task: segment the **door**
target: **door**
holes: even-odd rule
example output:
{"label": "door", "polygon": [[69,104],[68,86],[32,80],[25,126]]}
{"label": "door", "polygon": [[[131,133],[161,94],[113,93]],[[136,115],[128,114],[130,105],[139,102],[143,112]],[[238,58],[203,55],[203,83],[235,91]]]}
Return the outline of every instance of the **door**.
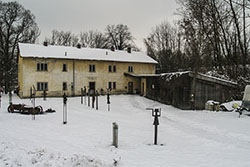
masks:
{"label": "door", "polygon": [[95,82],[89,82],[89,90],[91,92],[89,92],[91,96],[95,91]]}
{"label": "door", "polygon": [[133,82],[129,82],[128,85],[128,92],[129,94],[133,94]]}

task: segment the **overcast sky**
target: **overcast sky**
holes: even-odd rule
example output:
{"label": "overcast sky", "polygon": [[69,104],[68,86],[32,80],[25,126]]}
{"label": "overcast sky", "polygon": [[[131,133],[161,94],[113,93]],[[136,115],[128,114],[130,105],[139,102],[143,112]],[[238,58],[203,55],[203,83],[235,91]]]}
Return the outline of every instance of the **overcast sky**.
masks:
{"label": "overcast sky", "polygon": [[[135,41],[138,47],[145,51],[145,48],[143,44],[143,38],[146,38],[154,27],[162,22],[167,20],[171,22],[176,19],[175,11],[178,6],[174,0],[18,0],[16,1],[23,5],[25,9],[29,9],[36,17],[36,22],[37,22],[41,32],[41,36],[39,38],[39,43],[43,42],[45,37],[50,36],[52,29],[70,31],[73,33],[78,34],[82,31],[94,30],[98,30],[103,32],[107,25],[112,24],[127,24],[132,34],[136,39]],[[4,2],[8,2],[12,0],[1,0]]]}

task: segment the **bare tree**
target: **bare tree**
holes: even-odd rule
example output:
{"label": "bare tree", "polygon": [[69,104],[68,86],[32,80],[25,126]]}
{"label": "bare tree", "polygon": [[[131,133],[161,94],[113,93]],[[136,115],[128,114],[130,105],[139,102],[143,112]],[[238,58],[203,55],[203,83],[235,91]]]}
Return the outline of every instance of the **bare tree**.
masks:
{"label": "bare tree", "polygon": [[135,48],[137,48],[136,47],[133,40],[134,40],[134,38],[131,33],[127,25],[121,24],[117,24],[119,25],[108,25],[106,28],[105,32],[108,42],[109,47],[113,46],[118,50],[123,50],[128,47]]}
{"label": "bare tree", "polygon": [[52,45],[71,46],[75,46],[77,45],[79,41],[78,36],[74,34],[69,31],[65,31],[64,33],[64,31],[52,30],[51,35],[51,36],[49,39],[48,37],[44,40],[50,43]]}
{"label": "bare tree", "polygon": [[146,45],[147,53],[150,56],[158,61],[158,69],[162,72],[169,72],[178,70],[178,68],[185,68],[186,63],[183,55],[181,52],[181,33],[177,25],[172,25],[168,22],[164,22],[159,25],[155,27],[146,39],[144,39],[144,44]]}
{"label": "bare tree", "polygon": [[35,21],[35,17],[30,11],[25,9],[23,6],[16,2],[11,2],[5,3],[0,1],[0,55],[1,65],[0,78],[2,82],[0,85],[5,86],[7,92],[13,86],[17,83],[17,52],[18,42],[34,43],[40,34],[38,27]]}
{"label": "bare tree", "polygon": [[103,33],[96,30],[96,31],[91,30],[86,32],[81,32],[80,35],[80,42],[82,46],[92,48],[108,48],[107,39],[105,35]]}

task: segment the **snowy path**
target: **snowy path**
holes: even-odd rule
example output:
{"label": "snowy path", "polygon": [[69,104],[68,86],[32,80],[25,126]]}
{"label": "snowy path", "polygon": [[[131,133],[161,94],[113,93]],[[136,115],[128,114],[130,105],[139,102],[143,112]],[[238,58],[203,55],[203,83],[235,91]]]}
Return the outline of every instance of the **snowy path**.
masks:
{"label": "snowy path", "polygon": [[[62,98],[52,98],[45,101],[37,98],[36,105],[42,105],[45,109],[50,108],[56,109],[57,113],[36,116],[36,121],[32,120],[30,115],[11,114],[7,113],[6,109],[8,105],[8,97],[4,95],[0,115],[0,167],[5,166],[77,166],[101,167],[103,166],[146,167],[191,167],[195,166],[204,167],[250,167],[250,117],[246,116],[239,118],[237,113],[231,112],[185,111],[138,96],[124,95],[111,96],[111,111],[107,112],[106,96],[100,96],[99,111],[80,104],[80,97],[68,98],[68,125],[62,125]],[[145,109],[149,107],[159,107],[163,110],[160,119],[158,146],[153,145],[153,119],[151,115],[151,111]],[[119,148],[115,148],[111,146],[112,134],[112,122],[117,122],[119,126]],[[13,97],[13,102],[30,104],[29,98],[22,100],[17,97]]]}

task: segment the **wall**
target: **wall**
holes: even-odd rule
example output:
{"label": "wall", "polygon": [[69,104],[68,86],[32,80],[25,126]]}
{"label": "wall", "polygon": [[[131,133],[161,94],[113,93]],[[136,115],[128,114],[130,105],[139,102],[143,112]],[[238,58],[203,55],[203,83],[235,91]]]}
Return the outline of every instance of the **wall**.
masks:
{"label": "wall", "polygon": [[[60,96],[63,94],[62,87],[62,82],[67,82],[67,86],[68,90],[66,92],[67,95],[80,95],[82,89],[85,85],[88,90],[89,82],[96,82],[96,90],[104,89],[104,94],[108,86],[108,82],[116,82],[116,88],[110,93],[127,93],[128,89],[128,82],[134,82],[134,94],[136,89],[140,90],[140,80],[133,78],[124,76],[124,72],[128,72],[128,66],[133,66],[134,72],[132,73],[141,74],[155,74],[154,68],[154,64],[133,63],[117,62],[95,61],[74,60],[62,59],[51,59],[29,58],[23,58],[19,63],[20,69],[20,78],[19,82],[20,90],[20,97],[30,97],[30,88],[33,84],[37,88],[37,82],[48,82],[48,96]],[[38,62],[43,63],[48,63],[48,71],[37,71],[36,67]],[[108,69],[109,65],[116,65],[116,72],[109,72]],[[89,64],[95,64],[95,72],[89,72]],[[62,68],[63,64],[67,64],[67,72],[62,72]],[[35,94],[38,96],[42,96],[43,91],[39,91]],[[71,89],[71,84],[75,84],[75,89],[73,92]]]}
{"label": "wall", "polygon": [[[156,100],[165,104],[172,105],[179,108],[184,109],[192,109],[191,100],[191,89],[193,78],[188,76],[188,73],[180,77],[167,81],[160,77],[147,77],[147,88],[146,97]],[[205,109],[205,103],[209,100],[213,100],[217,101],[221,103],[231,100],[236,90],[235,88],[220,84],[197,79],[196,82],[194,104],[194,109]],[[154,85],[154,88],[151,86]]]}

